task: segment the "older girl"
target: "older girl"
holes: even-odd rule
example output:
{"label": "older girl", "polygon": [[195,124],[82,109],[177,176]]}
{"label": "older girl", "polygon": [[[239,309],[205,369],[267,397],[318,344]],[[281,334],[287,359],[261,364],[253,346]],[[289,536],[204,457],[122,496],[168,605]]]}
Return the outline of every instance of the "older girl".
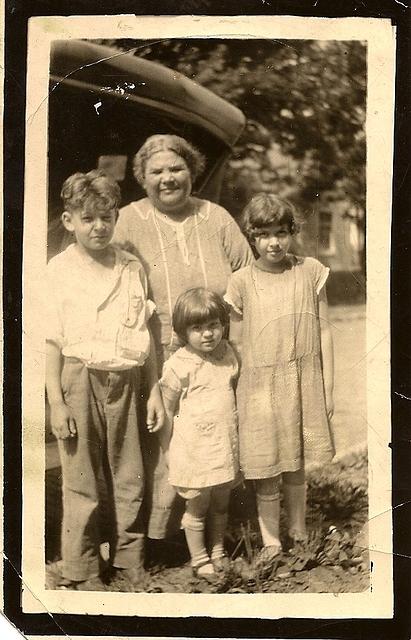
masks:
{"label": "older girl", "polygon": [[259,523],[264,547],[262,556],[274,557],[282,551],[279,535],[279,490],[281,478],[286,509],[288,513],[288,533],[293,544],[306,538],[305,507],[306,498],[304,464],[312,460],[324,463],[331,460],[334,450],[329,421],[333,413],[333,354],[325,288],[329,270],[313,258],[296,256],[289,253],[291,241],[298,229],[293,206],[287,201],[270,194],[259,194],[251,200],[244,212],[244,229],[258,256],[256,262],[232,274],[226,297],[232,308],[231,338],[242,351],[242,366],[237,393],[239,416],[240,464],[245,478],[255,480]]}

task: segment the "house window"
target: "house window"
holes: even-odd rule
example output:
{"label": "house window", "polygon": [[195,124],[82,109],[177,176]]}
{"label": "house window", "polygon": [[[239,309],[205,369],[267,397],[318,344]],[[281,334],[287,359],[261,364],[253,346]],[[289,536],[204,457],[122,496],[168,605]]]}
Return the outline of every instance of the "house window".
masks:
{"label": "house window", "polygon": [[107,175],[111,177],[118,182],[122,182],[125,178],[126,169],[127,163],[127,155],[101,155],[98,159],[97,168],[103,170]]}
{"label": "house window", "polygon": [[319,249],[322,254],[327,254],[329,255],[335,253],[335,246],[334,237],[332,229],[332,214],[328,211],[320,211],[319,216]]}

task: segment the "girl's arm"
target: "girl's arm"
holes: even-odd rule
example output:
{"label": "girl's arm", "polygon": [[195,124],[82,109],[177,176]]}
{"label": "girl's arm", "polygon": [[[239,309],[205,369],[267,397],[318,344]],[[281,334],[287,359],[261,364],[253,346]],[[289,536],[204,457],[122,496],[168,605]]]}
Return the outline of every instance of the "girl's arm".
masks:
{"label": "girl's arm", "polygon": [[150,340],[150,351],[144,366],[149,391],[149,395],[147,403],[147,429],[152,433],[159,431],[164,426],[165,414],[161,393],[158,380],[156,357],[154,343],[150,329],[149,328]]}
{"label": "girl's arm", "polygon": [[328,306],[325,288],[322,288],[319,294],[319,311],[321,342],[321,349],[323,373],[326,407],[327,415],[330,420],[333,415],[334,411],[333,391],[334,385],[334,365],[333,342],[331,328],[328,313]]}
{"label": "girl's arm", "polygon": [[64,401],[61,385],[61,351],[59,346],[55,342],[46,341],[46,385],[48,401],[50,406],[50,419],[52,431],[56,438],[61,439],[65,439],[76,436],[77,433],[76,424],[69,408]]}
{"label": "girl's arm", "polygon": [[243,336],[243,327],[242,316],[238,313],[231,307],[230,314],[230,324],[229,341],[233,348],[240,363],[241,363],[241,355]]}

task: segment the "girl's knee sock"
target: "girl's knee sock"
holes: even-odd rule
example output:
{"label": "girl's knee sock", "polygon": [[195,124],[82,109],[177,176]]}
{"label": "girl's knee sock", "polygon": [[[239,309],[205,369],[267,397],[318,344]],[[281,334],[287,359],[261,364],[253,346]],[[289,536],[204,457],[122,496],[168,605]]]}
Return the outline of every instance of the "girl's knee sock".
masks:
{"label": "girl's knee sock", "polygon": [[228,514],[224,513],[210,512],[208,519],[208,534],[211,559],[215,560],[224,556],[224,537],[227,524]]}
{"label": "girl's knee sock", "polygon": [[205,565],[211,561],[205,547],[205,538],[204,534],[205,524],[205,518],[201,517],[197,517],[185,512],[182,520],[182,524],[184,528],[187,543],[191,558],[191,564],[193,567],[197,567]]}
{"label": "girl's knee sock", "polygon": [[289,534],[291,538],[296,541],[306,539],[306,484],[290,484],[283,482],[284,505],[288,516],[288,522]]}
{"label": "girl's knee sock", "polygon": [[276,546],[281,547],[279,536],[280,506],[279,494],[273,495],[262,495],[257,493],[257,504],[258,520],[264,546]]}

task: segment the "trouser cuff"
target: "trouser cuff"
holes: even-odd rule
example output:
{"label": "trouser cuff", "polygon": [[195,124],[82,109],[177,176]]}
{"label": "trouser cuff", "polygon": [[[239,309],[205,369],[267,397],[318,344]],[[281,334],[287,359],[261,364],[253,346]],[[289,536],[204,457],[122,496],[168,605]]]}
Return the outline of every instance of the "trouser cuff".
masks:
{"label": "trouser cuff", "polygon": [[68,580],[75,582],[82,582],[91,578],[99,576],[100,570],[98,558],[89,561],[81,560],[81,563],[72,561],[63,561],[62,576]]}

